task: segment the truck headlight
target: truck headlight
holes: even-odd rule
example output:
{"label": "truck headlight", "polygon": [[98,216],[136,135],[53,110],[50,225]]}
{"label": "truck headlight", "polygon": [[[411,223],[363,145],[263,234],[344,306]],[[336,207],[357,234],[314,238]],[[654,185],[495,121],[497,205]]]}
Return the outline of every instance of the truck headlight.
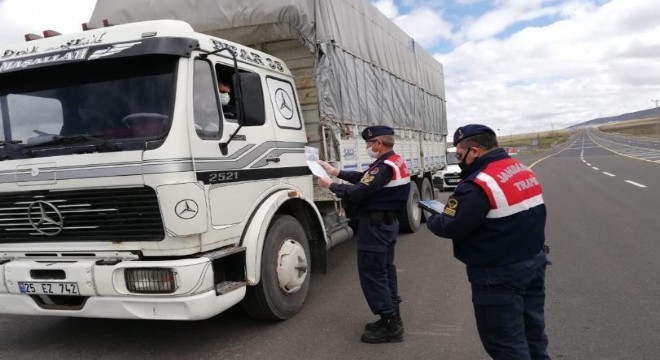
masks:
{"label": "truck headlight", "polygon": [[137,268],[133,269],[124,269],[125,280],[128,291],[135,293],[148,294],[160,294],[173,293],[176,288],[174,273],[172,269],[154,268]]}

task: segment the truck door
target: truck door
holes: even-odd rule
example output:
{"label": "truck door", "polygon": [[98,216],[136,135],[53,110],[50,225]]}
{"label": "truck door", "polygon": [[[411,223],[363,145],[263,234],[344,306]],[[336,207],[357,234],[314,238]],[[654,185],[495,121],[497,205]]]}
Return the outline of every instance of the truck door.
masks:
{"label": "truck door", "polygon": [[240,223],[249,215],[250,211],[266,193],[276,185],[279,175],[279,162],[270,155],[270,149],[277,147],[272,124],[269,120],[260,126],[242,127],[227,147],[226,154],[221,150],[220,143],[225,143],[238,127],[236,120],[224,117],[217,82],[212,63],[208,60],[196,59],[194,64],[192,89],[193,99],[193,120],[189,125],[194,170],[198,181],[202,182],[208,189],[208,198],[212,226],[229,226]]}
{"label": "truck door", "polygon": [[303,128],[302,118],[293,83],[288,78],[281,78],[270,76],[266,76],[266,82],[268,96],[266,101],[272,109],[274,121],[273,127],[277,141],[277,150],[272,154],[280,160],[281,172],[282,177],[287,178],[310,174],[303,155],[305,146],[307,142],[306,134]]}

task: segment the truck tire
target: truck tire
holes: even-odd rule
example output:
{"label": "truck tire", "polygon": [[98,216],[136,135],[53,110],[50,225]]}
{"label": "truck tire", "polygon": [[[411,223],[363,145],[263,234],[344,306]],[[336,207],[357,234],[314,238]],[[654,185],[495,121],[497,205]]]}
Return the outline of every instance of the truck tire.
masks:
{"label": "truck tire", "polygon": [[[428,178],[424,177],[421,182],[420,191],[420,196],[422,200],[434,200],[434,190],[430,180]],[[425,221],[429,219],[432,214],[428,211],[422,211],[423,219],[421,220]]]}
{"label": "truck tire", "polygon": [[421,209],[416,205],[420,199],[420,193],[417,185],[414,181],[410,181],[410,190],[407,202],[405,208],[399,213],[400,231],[404,233],[413,233],[418,231],[421,223],[422,213]]}
{"label": "truck tire", "polygon": [[246,297],[242,304],[244,309],[251,317],[261,320],[284,320],[293,316],[302,308],[307,296],[310,280],[310,252],[307,237],[301,224],[296,218],[288,215],[278,215],[273,218],[264,242],[261,263],[261,278],[258,284],[247,288]]}

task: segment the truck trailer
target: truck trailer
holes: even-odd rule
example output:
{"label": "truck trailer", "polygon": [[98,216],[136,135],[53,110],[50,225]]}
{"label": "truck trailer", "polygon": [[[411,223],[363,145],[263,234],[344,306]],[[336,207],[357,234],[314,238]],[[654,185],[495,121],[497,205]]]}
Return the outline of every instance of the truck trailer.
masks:
{"label": "truck trailer", "polygon": [[[179,320],[207,319],[239,303],[255,318],[283,320],[296,314],[306,299],[312,272],[325,273],[328,249],[353,237],[345,204],[317,185],[306,164],[305,146],[318,147],[322,158],[346,169],[365,170],[371,162],[359,134],[367,125],[391,125],[397,133],[395,150],[405,157],[413,179],[408,205],[399,215],[404,231],[416,231],[423,217],[416,200],[433,198],[432,174],[445,165],[446,123],[443,67],[367,1],[358,0],[326,1],[313,0],[263,1],[98,1],[91,19],[80,33],[62,35],[48,30],[41,36],[28,34],[24,43],[0,47],[0,313],[84,317]],[[219,83],[228,84],[229,91],[218,92]]]}

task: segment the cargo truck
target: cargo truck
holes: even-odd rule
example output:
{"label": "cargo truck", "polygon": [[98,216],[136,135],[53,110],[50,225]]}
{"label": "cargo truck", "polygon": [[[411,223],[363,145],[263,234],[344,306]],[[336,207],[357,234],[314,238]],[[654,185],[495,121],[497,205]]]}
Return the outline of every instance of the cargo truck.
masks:
{"label": "cargo truck", "polygon": [[[446,122],[442,66],[366,1],[148,1],[98,0],[91,20],[80,33],[63,34],[45,30],[43,36],[28,34],[24,43],[0,47],[0,313],[84,317],[179,320],[206,319],[240,303],[255,318],[281,320],[293,316],[305,302],[312,272],[325,272],[328,249],[354,236],[343,203],[318,187],[306,163],[305,146],[318,147],[321,157],[346,169],[365,170],[371,161],[359,134],[364,127],[375,124],[391,125],[397,131],[396,150],[405,157],[414,179],[407,208],[401,212],[402,229],[415,232],[422,218],[416,199],[432,197],[431,175],[444,165]],[[220,82],[228,82],[229,90],[218,92]]]}

